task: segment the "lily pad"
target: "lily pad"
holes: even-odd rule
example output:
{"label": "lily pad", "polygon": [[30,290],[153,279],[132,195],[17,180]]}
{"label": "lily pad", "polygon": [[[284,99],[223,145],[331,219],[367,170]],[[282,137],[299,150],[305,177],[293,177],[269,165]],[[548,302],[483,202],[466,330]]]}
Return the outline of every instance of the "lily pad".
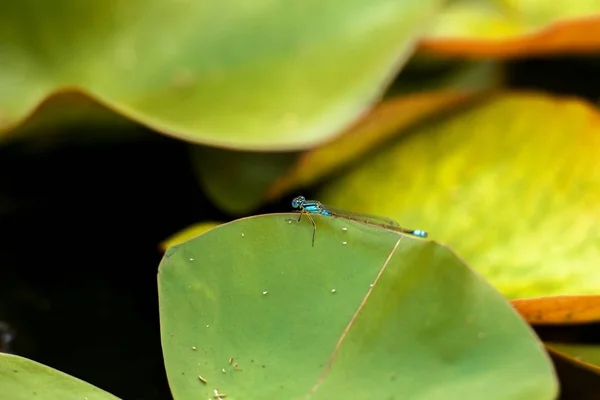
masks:
{"label": "lily pad", "polygon": [[198,146],[194,146],[191,151],[192,160],[200,183],[209,198],[221,209],[233,215],[243,215],[258,207],[265,200],[265,193],[272,184],[294,164],[298,157],[297,152],[281,153],[244,152]]}
{"label": "lily pad", "polygon": [[561,354],[566,357],[570,358],[575,362],[586,368],[591,370],[600,375],[600,346],[597,344],[571,343],[553,343],[551,342],[546,344],[549,348]]}
{"label": "lily pad", "polygon": [[233,148],[270,150],[308,147],[325,140],[347,125],[378,99],[388,82],[411,53],[423,27],[443,5],[443,0],[427,0],[407,2],[340,0],[326,2],[315,0],[291,3],[283,0],[257,2],[237,1],[166,2],[160,0],[90,1],[59,0],[51,2],[1,2],[0,12],[0,132],[11,128],[22,121],[40,102],[57,91],[78,90],[88,94],[116,112],[166,134],[191,142]]}
{"label": "lily pad", "polygon": [[[3,134],[8,138],[26,138],[36,137],[35,144],[39,145],[45,141],[56,144],[58,139],[83,142],[88,141],[98,142],[104,140],[128,140],[139,138],[143,133],[138,124],[119,115],[106,108],[83,93],[74,91],[56,93],[42,102],[25,121],[13,127],[2,129],[0,116],[0,139]],[[85,130],[85,135],[80,134],[83,126]],[[40,132],[44,133],[44,137],[39,137]]]}
{"label": "lily pad", "polygon": [[600,322],[600,296],[596,295],[590,295],[588,296],[554,296],[538,298],[521,299],[513,300],[511,303],[523,317],[531,324],[576,324],[596,322]]}
{"label": "lily pad", "polygon": [[465,265],[448,249],[433,242],[408,237],[395,232],[343,219],[314,216],[317,229],[315,245],[311,246],[312,225],[307,219],[290,223],[298,214],[273,214],[238,220],[218,227],[168,250],[161,263],[158,278],[162,343],[170,387],[176,399],[204,398],[226,394],[228,399],[261,399],[402,398],[425,399],[472,398],[485,390],[487,399],[555,399],[557,386],[551,363],[536,337],[501,294]]}
{"label": "lily pad", "polygon": [[434,27],[427,33],[427,37],[421,42],[421,50],[445,55],[487,57],[526,56],[565,53],[597,52],[600,47],[600,29],[598,25],[598,12],[600,8],[600,0],[574,0],[569,2],[550,2],[528,1],[507,2],[495,1],[460,1],[451,3],[444,13],[440,14]]}
{"label": "lily pad", "polygon": [[390,217],[409,227],[429,231],[432,238],[447,243],[507,296],[514,298],[577,294],[597,294],[600,281],[597,267],[600,262],[600,224],[600,170],[598,160],[600,149],[600,117],[595,108],[584,102],[572,99],[554,98],[533,94],[514,94],[498,96],[417,128],[329,183],[318,193],[318,199],[332,206]]}
{"label": "lily pad", "polygon": [[118,398],[81,380],[39,363],[15,355],[0,353],[0,390],[4,399],[17,400],[29,400],[37,398],[47,400],[84,399],[91,400],[117,400]]}

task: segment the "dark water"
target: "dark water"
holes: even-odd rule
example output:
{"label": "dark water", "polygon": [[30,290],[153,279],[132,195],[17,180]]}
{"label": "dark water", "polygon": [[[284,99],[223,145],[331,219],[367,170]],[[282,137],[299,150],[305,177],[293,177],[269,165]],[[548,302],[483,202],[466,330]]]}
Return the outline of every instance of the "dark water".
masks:
{"label": "dark water", "polygon": [[141,140],[117,143],[62,144],[55,148],[32,149],[20,143],[14,143],[0,150],[0,302],[0,321],[9,324],[13,339],[8,350],[73,375],[125,399],[169,399],[170,395],[165,375],[160,344],[156,274],[161,257],[158,244],[169,235],[198,220],[223,218],[203,197],[190,168],[185,144],[147,132]]}

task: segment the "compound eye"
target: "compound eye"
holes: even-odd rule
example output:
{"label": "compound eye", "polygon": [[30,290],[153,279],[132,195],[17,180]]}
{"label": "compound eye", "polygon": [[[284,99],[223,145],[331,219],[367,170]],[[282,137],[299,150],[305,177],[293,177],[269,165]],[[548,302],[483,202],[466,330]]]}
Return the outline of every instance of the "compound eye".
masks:
{"label": "compound eye", "polygon": [[298,196],[292,200],[291,204],[293,208],[298,208],[304,203],[305,199],[303,196]]}
{"label": "compound eye", "polygon": [[297,208],[301,206],[305,201],[305,200],[304,196],[297,196],[297,197],[293,199],[291,203],[293,208]]}

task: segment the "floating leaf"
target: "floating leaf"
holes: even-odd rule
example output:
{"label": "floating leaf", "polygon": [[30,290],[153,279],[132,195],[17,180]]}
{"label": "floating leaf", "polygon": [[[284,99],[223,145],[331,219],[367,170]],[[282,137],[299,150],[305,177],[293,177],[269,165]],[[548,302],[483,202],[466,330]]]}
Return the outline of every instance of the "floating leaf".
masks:
{"label": "floating leaf", "polygon": [[288,170],[297,158],[297,153],[271,153],[243,152],[196,146],[192,150],[192,158],[198,178],[207,195],[219,208],[233,215],[242,215],[255,209],[264,201],[267,188],[284,173]]}
{"label": "floating leaf", "polygon": [[566,324],[581,323],[600,322],[600,296],[595,295],[589,296],[559,296],[513,300],[512,303],[519,313],[531,324]]}
{"label": "floating leaf", "polygon": [[15,355],[0,353],[0,388],[3,399],[18,400],[29,400],[38,398],[45,400],[85,399],[92,400],[114,400],[118,398],[85,382],[39,363]]}
{"label": "floating leaf", "polygon": [[570,53],[597,52],[600,48],[600,27],[598,23],[598,13],[600,9],[600,1],[596,0],[587,1],[575,0],[561,3],[555,2],[520,1],[514,2],[485,1],[455,2],[438,18],[437,23],[420,45],[421,50],[451,56],[488,57],[525,56]]}
{"label": "floating leaf", "polygon": [[60,0],[51,2],[1,2],[0,15],[0,132],[19,124],[43,99],[58,91],[80,90],[127,117],[172,136],[192,142],[232,148],[269,150],[308,147],[328,139],[372,105],[410,54],[424,26],[443,5],[444,0],[423,0],[418,2],[362,1],[316,1],[291,2],[282,0],[257,3],[240,0],[235,1],[167,2],[158,0],[106,1],[87,1],[84,6],[74,0]]}
{"label": "floating leaf", "polygon": [[[57,138],[66,139],[71,141],[102,140],[106,139],[110,140],[123,139],[123,134],[127,133],[129,137],[133,137],[141,131],[135,123],[107,109],[102,105],[80,92],[59,92],[42,102],[23,123],[13,127],[9,127],[4,130],[0,127],[0,137],[3,133],[8,137],[31,137],[44,131],[44,137],[36,141],[36,145],[45,139],[56,144]],[[85,132],[88,137],[81,137],[85,135],[64,135],[72,131],[81,130],[81,126],[86,126]],[[90,136],[90,132],[97,133]]]}
{"label": "floating leaf", "polygon": [[594,370],[598,374],[600,374],[600,345],[596,344],[566,343],[546,343],[546,346],[555,351],[565,356],[582,365],[586,368]]}
{"label": "floating leaf", "polygon": [[555,399],[557,387],[550,362],[532,331],[502,296],[447,249],[435,243],[404,236],[394,232],[342,219],[314,216],[317,232],[315,246],[311,247],[312,225],[306,218],[299,223],[286,221],[297,214],[273,214],[243,219],[222,225],[194,239],[169,249],[162,260],[158,276],[162,341],[166,368],[174,398],[204,398],[225,393],[228,399],[294,399],[407,398],[424,399],[475,398],[485,387],[487,399]]}
{"label": "floating leaf", "polygon": [[592,368],[588,365],[577,361],[567,355],[555,350],[551,346],[546,346],[547,351],[552,358],[560,383],[560,399],[595,399],[600,398],[600,385],[599,372],[596,368]]}

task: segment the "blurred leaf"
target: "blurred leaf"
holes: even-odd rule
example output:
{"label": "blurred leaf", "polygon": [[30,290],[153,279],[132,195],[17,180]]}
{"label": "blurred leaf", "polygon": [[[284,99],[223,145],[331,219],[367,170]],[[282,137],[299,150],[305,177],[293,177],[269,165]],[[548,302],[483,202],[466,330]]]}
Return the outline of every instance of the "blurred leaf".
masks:
{"label": "blurred leaf", "polygon": [[74,377],[33,361],[15,355],[0,353],[0,386],[3,399],[18,400],[31,400],[36,398],[46,400],[85,399],[91,400],[116,399],[118,398]]}
{"label": "blurred leaf", "polygon": [[342,135],[329,143],[306,152],[297,159],[295,165],[275,182],[269,190],[268,199],[276,198],[285,193],[303,186],[307,186],[315,183],[324,176],[340,170],[359,159],[398,134],[403,129],[434,115],[463,106],[468,102],[480,96],[474,94],[457,92],[428,92],[424,93],[408,95],[381,103],[355,125]]}
{"label": "blurred leaf", "polygon": [[125,132],[132,134],[139,133],[137,124],[107,109],[96,101],[81,92],[59,92],[42,102],[22,124],[8,128],[3,132],[0,126],[0,135],[4,133],[8,137],[31,137],[44,131],[44,136],[37,141],[47,139],[53,142],[62,138],[69,129],[76,129],[85,126],[87,136],[91,132],[99,132],[92,138],[68,138],[72,140],[99,140],[121,138]]}
{"label": "blurred leaf", "polygon": [[404,95],[412,95],[429,91],[435,94],[441,92],[478,92],[489,91],[503,87],[505,83],[506,68],[502,63],[494,60],[463,60],[451,59],[431,53],[421,52],[412,57],[409,63],[403,68],[402,72],[394,81],[385,94],[385,100]]}
{"label": "blurred leaf", "polygon": [[415,130],[403,139],[366,159],[363,163],[325,186],[317,198],[333,206],[392,217],[408,227],[428,230],[432,237],[448,243],[507,296],[517,298],[570,294],[597,294],[600,283],[597,267],[600,262],[600,226],[596,223],[600,218],[600,134],[600,119],[596,110],[587,103],[570,99],[555,99],[532,94],[517,94],[500,96]]}
{"label": "blurred leaf", "polygon": [[546,346],[555,351],[561,353],[563,356],[571,358],[575,362],[579,363],[585,367],[593,370],[600,375],[600,344],[563,343],[546,343]]}
{"label": "blurred leaf", "polygon": [[530,324],[566,324],[581,323],[600,322],[600,296],[595,295],[589,296],[562,296],[522,299],[518,299],[511,302],[513,306]]}
{"label": "blurred leaf", "polygon": [[165,252],[168,248],[182,243],[195,237],[200,235],[213,228],[221,224],[222,223],[216,222],[212,222],[203,222],[195,224],[184,229],[171,236],[160,243],[160,248],[162,252]]}
{"label": "blurred leaf", "polygon": [[590,368],[586,364],[578,362],[568,356],[556,351],[551,347],[545,346],[553,361],[557,373],[560,380],[560,399],[597,400],[600,396],[600,381],[598,371],[594,368]]}
{"label": "blurred leaf", "polygon": [[434,28],[427,33],[427,38],[420,43],[420,50],[455,56],[497,57],[542,55],[561,53],[597,52],[600,48],[600,24],[598,24],[598,13],[600,9],[600,0],[575,0],[567,2],[549,2],[523,0],[509,1],[490,0],[486,1],[476,0],[465,0],[452,3],[444,13],[440,14]]}
{"label": "blurred leaf", "polygon": [[207,195],[218,207],[232,215],[243,215],[257,208],[265,200],[265,192],[269,186],[291,167],[297,158],[297,153],[260,153],[233,151],[197,146],[193,146],[192,151],[192,158],[198,178]]}
{"label": "blurred leaf", "polygon": [[412,51],[419,34],[443,4],[444,0],[428,0],[404,2],[376,1],[273,1],[251,2],[240,0],[224,3],[216,0],[167,2],[158,0],[121,2],[113,1],[89,1],[85,3],[69,0],[49,2],[27,0],[20,2],[1,2],[0,10],[0,132],[20,123],[44,98],[57,91],[82,90],[123,115],[174,137],[197,143],[243,149],[278,150],[308,147],[325,140],[347,125],[375,101]]}
{"label": "blurred leaf", "polygon": [[162,341],[166,368],[172,392],[176,399],[211,397],[215,389],[233,399],[318,399],[383,398],[443,399],[474,398],[485,387],[487,399],[554,399],[558,388],[549,360],[533,333],[502,296],[443,246],[343,219],[314,216],[318,228],[315,246],[311,247],[312,226],[307,219],[293,224],[286,221],[298,214],[272,214],[266,216],[247,218],[222,225],[190,241],[169,249],[162,260],[158,276]]}
{"label": "blurred leaf", "polygon": [[409,95],[380,104],[346,132],[331,142],[304,153],[262,153],[233,151],[197,146],[192,149],[192,157],[201,183],[211,200],[228,213],[235,215],[244,215],[255,209],[266,200],[273,200],[296,188],[313,184],[325,175],[330,174],[346,166],[397,134],[400,129],[434,115],[460,107],[468,102],[481,97],[474,93],[462,92],[431,92]]}

